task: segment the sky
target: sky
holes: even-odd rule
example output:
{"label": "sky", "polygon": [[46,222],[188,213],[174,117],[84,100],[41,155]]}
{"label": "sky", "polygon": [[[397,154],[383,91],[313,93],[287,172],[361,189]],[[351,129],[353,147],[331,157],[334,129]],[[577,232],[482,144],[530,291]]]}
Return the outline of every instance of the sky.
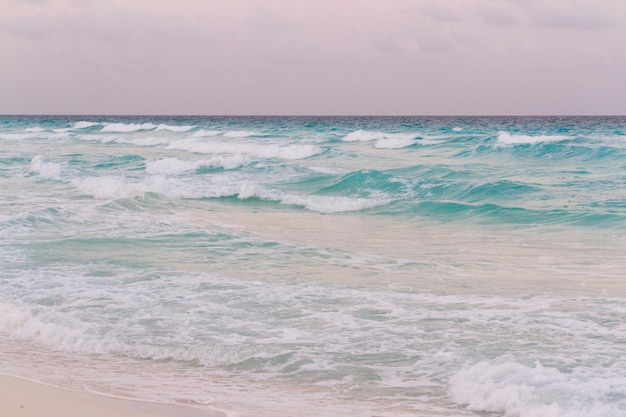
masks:
{"label": "sky", "polygon": [[626,0],[157,0],[0,0],[0,114],[328,115],[626,115]]}

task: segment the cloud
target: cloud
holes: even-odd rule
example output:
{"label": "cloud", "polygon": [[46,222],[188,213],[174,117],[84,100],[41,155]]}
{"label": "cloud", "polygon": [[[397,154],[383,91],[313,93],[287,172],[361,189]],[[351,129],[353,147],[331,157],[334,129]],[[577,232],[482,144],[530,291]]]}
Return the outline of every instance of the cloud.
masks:
{"label": "cloud", "polygon": [[509,27],[519,23],[519,19],[517,15],[516,10],[505,2],[479,2],[475,7],[475,12],[483,21],[489,25],[505,27]]}
{"label": "cloud", "polygon": [[519,8],[527,17],[533,25],[544,28],[598,30],[607,28],[617,23],[615,19],[615,11],[624,11],[626,3],[622,2],[620,3],[609,0],[552,0],[548,1],[540,0],[510,0],[510,2]]}

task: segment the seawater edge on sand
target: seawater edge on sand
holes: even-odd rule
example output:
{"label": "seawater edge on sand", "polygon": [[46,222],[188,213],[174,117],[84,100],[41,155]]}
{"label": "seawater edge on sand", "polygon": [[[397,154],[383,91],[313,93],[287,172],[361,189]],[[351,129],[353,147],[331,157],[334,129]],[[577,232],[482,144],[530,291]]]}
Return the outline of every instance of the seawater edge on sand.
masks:
{"label": "seawater edge on sand", "polygon": [[80,417],[84,416],[99,417],[223,417],[227,415],[214,411],[177,405],[160,404],[140,401],[134,401],[89,393],[69,390],[31,381],[18,377],[0,374],[0,416],[21,417]]}

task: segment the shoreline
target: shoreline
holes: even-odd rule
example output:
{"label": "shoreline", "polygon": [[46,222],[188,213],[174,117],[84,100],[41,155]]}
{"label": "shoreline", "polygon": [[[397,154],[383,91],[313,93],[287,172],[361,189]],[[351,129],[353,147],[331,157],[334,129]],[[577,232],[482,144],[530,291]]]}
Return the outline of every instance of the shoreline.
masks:
{"label": "shoreline", "polygon": [[164,404],[119,398],[85,392],[74,391],[28,380],[18,377],[0,374],[0,417],[80,417],[84,416],[97,417],[114,417],[118,416],[129,417],[225,417],[224,413],[180,405]]}

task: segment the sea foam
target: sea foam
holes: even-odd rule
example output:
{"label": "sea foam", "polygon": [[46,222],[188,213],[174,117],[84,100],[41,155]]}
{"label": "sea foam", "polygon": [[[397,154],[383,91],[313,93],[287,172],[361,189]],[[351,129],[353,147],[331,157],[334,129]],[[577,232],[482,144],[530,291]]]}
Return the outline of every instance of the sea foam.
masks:
{"label": "sea foam", "polygon": [[186,132],[195,128],[196,127],[191,125],[175,126],[165,124],[161,124],[157,126],[156,131],[160,131],[164,130],[172,132]]}
{"label": "sea foam", "polygon": [[497,143],[506,145],[529,144],[534,144],[546,142],[555,142],[568,140],[573,138],[569,136],[557,135],[541,135],[533,136],[518,134],[512,134],[506,131],[502,131],[498,133]]}
{"label": "sea foam", "polygon": [[316,155],[325,151],[325,149],[314,145],[297,145],[293,144],[289,145],[267,144],[245,143],[213,141],[204,141],[193,139],[184,139],[176,141],[172,141],[165,149],[181,150],[198,153],[211,154],[245,154],[262,158],[274,158],[292,160],[307,158]]}
{"label": "sea foam", "polygon": [[342,141],[349,142],[358,142],[377,141],[374,147],[382,149],[394,149],[407,147],[413,145],[417,136],[416,134],[408,133],[388,133],[375,131],[357,130],[345,135]]}
{"label": "sea foam", "polygon": [[461,371],[451,378],[449,390],[450,395],[455,402],[466,405],[468,409],[481,412],[500,413],[508,417],[611,417],[624,414],[619,401],[611,401],[610,398],[618,398],[623,395],[626,382],[624,375],[615,369],[579,367],[570,372],[565,373],[555,368],[545,367],[537,360],[533,366],[521,364],[509,354],[492,361],[482,361],[467,369]]}
{"label": "sea foam", "polygon": [[104,125],[104,127],[100,130],[103,132],[118,132],[122,133],[129,132],[133,132],[143,130],[154,130],[157,126],[151,123],[142,123],[138,124],[132,123],[128,124],[122,123],[109,123]]}
{"label": "sea foam", "polygon": [[150,161],[146,164],[146,172],[150,174],[163,174],[167,175],[193,171],[203,167],[212,168],[234,169],[248,164],[253,160],[245,155],[236,154],[231,156],[219,155],[207,160],[198,160],[194,161],[188,160],[183,160],[176,158],[166,158],[158,160]]}
{"label": "sea foam", "polygon": [[57,180],[61,178],[61,173],[64,165],[62,164],[51,162],[45,162],[41,155],[36,155],[31,161],[30,167],[30,171],[36,173],[40,176],[44,178]]}

